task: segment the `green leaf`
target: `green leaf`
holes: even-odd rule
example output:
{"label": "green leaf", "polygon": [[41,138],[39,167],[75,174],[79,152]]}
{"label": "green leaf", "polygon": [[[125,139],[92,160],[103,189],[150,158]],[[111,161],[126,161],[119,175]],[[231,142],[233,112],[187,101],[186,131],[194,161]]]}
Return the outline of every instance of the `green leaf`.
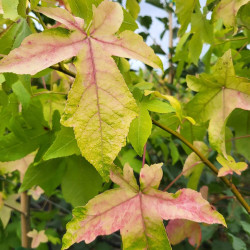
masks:
{"label": "green leaf", "polygon": [[174,142],[171,140],[169,144],[170,152],[171,150],[172,165],[174,165],[180,158],[179,152]]}
{"label": "green leaf", "polygon": [[13,20],[14,22],[19,16],[17,9],[19,2],[19,0],[11,0],[13,1],[6,0],[2,0],[2,6],[4,13],[4,18]]}
{"label": "green leaf", "polygon": [[91,20],[92,16],[92,7],[93,5],[97,7],[102,1],[103,0],[76,0],[78,1],[72,0],[65,0],[70,6],[72,13],[76,16],[80,17],[84,19],[86,23],[84,24],[88,25]]}
{"label": "green leaf", "polygon": [[127,163],[131,166],[136,173],[140,173],[140,172],[142,165],[141,161],[136,158],[137,157],[137,153],[132,149],[130,149],[126,151],[124,150],[122,150],[122,154],[121,152],[119,159],[122,165],[125,165]]}
{"label": "green leaf", "polygon": [[148,29],[149,29],[152,23],[152,18],[149,16],[140,16],[139,19],[140,24]]}
{"label": "green leaf", "polygon": [[26,5],[27,1],[25,0],[19,0],[19,3],[17,9],[18,13],[21,17],[26,18]]}
{"label": "green leaf", "polygon": [[181,36],[183,35],[187,28],[187,27],[191,20],[191,16],[193,12],[197,3],[197,0],[184,0],[186,1],[180,0],[175,0],[176,6],[176,14],[178,18],[178,20],[181,25],[181,27],[178,32],[178,35]]}
{"label": "green leaf", "polygon": [[62,159],[55,159],[47,161],[46,161],[39,164],[34,164],[30,165],[24,176],[23,182],[18,192],[22,192],[33,187],[34,186],[40,186],[45,192],[48,196],[50,196],[58,185],[62,182],[61,181],[66,169],[66,162],[61,160]]}
{"label": "green leaf", "polygon": [[200,10],[196,10],[196,12],[192,14],[191,21],[191,32],[193,32],[196,34],[198,34],[202,41],[203,40],[205,42],[210,44],[213,43],[214,34],[213,31],[213,23],[212,25],[211,21],[207,20],[205,15],[202,14]]}
{"label": "green leaf", "polygon": [[86,203],[101,191],[102,187],[102,179],[98,173],[93,166],[88,163],[83,157],[78,156],[74,156],[67,159],[67,169],[63,177],[61,185],[62,189],[62,193],[65,200],[75,206],[85,205]]}
{"label": "green leaf", "polygon": [[137,19],[138,15],[140,11],[140,7],[137,1],[138,0],[127,0],[126,3],[126,7],[129,12],[134,19]]}
{"label": "green leaf", "polygon": [[31,8],[31,9],[35,9],[37,6],[40,0],[30,0]]}
{"label": "green leaf", "polygon": [[198,65],[198,61],[202,50],[203,45],[202,40],[199,33],[195,33],[192,37],[189,43],[189,53],[188,55],[191,61],[192,62],[196,65]]}
{"label": "green leaf", "polygon": [[250,137],[247,137],[247,135],[250,135],[250,112],[245,110],[235,109],[237,110],[233,111],[229,118],[227,125],[228,126],[234,129],[235,137],[239,139],[234,140],[235,147],[237,152],[241,154],[249,161],[250,161],[250,150],[249,152],[250,144]]}
{"label": "green leaf", "polygon": [[247,247],[244,241],[243,241],[239,238],[235,236],[230,233],[228,233],[228,235],[230,238],[232,242],[233,248],[235,250],[247,250]]}
{"label": "green leaf", "polygon": [[249,17],[250,9],[250,2],[249,2],[245,5],[241,6],[241,7],[238,12],[237,15],[237,22],[239,25],[243,25],[244,26],[248,29],[250,29],[250,15]]}
{"label": "green leaf", "polygon": [[64,127],[62,126],[61,130],[58,133],[55,140],[43,157],[44,160],[47,160],[55,158],[69,156],[75,154],[80,154],[80,151],[77,145],[77,144],[74,133],[72,128]]}
{"label": "green leaf", "polygon": [[137,29],[138,27],[138,26],[134,18],[123,8],[122,8],[123,10],[123,14],[124,18],[122,23],[118,31],[118,33],[120,33],[126,30],[130,30],[133,31]]}
{"label": "green leaf", "polygon": [[240,223],[244,231],[248,233],[250,236],[250,227],[249,223],[245,222],[246,221],[241,221]]}
{"label": "green leaf", "polygon": [[22,82],[20,80],[18,81],[12,85],[13,92],[15,93],[18,99],[21,103],[23,106],[23,108],[27,108],[29,105],[31,100],[31,96],[30,94],[24,86]]}
{"label": "green leaf", "polygon": [[146,144],[147,140],[151,133],[152,126],[152,122],[146,106],[143,101],[142,102],[138,104],[139,110],[139,116],[133,120],[131,124],[129,129],[128,138],[136,152],[137,152],[139,156],[142,156],[143,152],[144,145]]}
{"label": "green leaf", "polygon": [[144,99],[143,102],[144,103],[143,105],[150,111],[160,113],[168,113],[175,112],[175,109],[169,104],[165,102],[155,99]]}
{"label": "green leaf", "polygon": [[234,109],[239,108],[249,110],[250,108],[250,83],[248,79],[241,77],[236,77],[232,60],[231,51],[229,50],[217,61],[216,65],[212,68],[213,74],[209,75],[204,73],[199,75],[198,77],[192,76],[187,76],[188,87],[194,91],[199,92],[187,105],[188,114],[194,118],[198,123],[203,123],[210,119],[208,131],[210,144],[220,153],[226,155],[225,144],[225,125],[230,114]]}
{"label": "green leaf", "polygon": [[[207,127],[206,126],[202,126],[194,125],[188,121],[186,120],[185,122],[181,124],[180,132],[182,136],[191,143],[193,144],[194,141],[203,141],[207,131]],[[193,151],[183,143],[181,143],[182,146],[186,153],[189,154]]]}

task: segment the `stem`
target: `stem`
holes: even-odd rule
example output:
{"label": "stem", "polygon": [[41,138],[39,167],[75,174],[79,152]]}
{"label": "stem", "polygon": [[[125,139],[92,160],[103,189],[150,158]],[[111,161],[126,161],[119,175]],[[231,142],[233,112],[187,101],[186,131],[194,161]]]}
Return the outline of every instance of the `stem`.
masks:
{"label": "stem", "polygon": [[234,137],[230,139],[226,140],[226,142],[236,140],[245,138],[249,138],[250,136],[250,135],[243,135],[245,136]]}
{"label": "stem", "polygon": [[75,78],[76,76],[77,75],[73,72],[69,70],[64,67],[63,69],[60,64],[58,67],[57,65],[53,65],[48,68],[50,68],[58,71],[68,75]]}
{"label": "stem", "polygon": [[[173,70],[172,57],[173,39],[173,18],[171,10],[168,11],[169,28],[169,46],[168,44],[169,50],[168,56],[169,62],[169,70],[168,79],[168,83],[171,84],[173,83],[174,74]],[[173,4],[171,2],[169,6],[172,8]]]}
{"label": "stem", "polygon": [[21,231],[22,247],[26,248],[30,248],[31,244],[31,240],[27,235],[27,234],[30,230],[30,207],[29,209],[30,201],[29,196],[28,196],[26,191],[22,193],[21,194],[21,207],[22,211],[21,216]]}
{"label": "stem", "polygon": [[[216,175],[218,175],[218,171],[217,169],[204,155],[195,147],[180,134],[177,132],[167,127],[152,119],[153,124],[154,124],[167,132],[175,136],[179,139],[186,145],[196,153],[200,158]],[[226,177],[220,177],[220,178],[231,190],[237,199],[246,210],[249,214],[250,212],[250,208],[248,204],[241,194],[237,189],[235,185],[229,181]]]}
{"label": "stem", "polygon": [[183,171],[169,184],[163,191],[167,191],[181,176],[192,168],[201,163],[203,162],[199,161],[197,162],[196,162],[193,164],[188,168]]}
{"label": "stem", "polygon": [[67,93],[60,92],[46,91],[42,91],[44,92],[39,92],[32,94],[32,97],[38,96],[44,94],[52,94],[63,95],[67,95]]}
{"label": "stem", "polygon": [[25,213],[23,211],[16,208],[8,204],[4,203],[4,207],[5,206],[20,213],[23,214]]}
{"label": "stem", "polygon": [[44,22],[43,21],[41,17],[40,13],[36,12],[34,12],[38,18],[40,22],[40,23],[44,29],[44,30],[48,29]]}
{"label": "stem", "polygon": [[144,145],[143,155],[142,164],[142,169],[144,167],[145,163],[146,147],[147,144]]}

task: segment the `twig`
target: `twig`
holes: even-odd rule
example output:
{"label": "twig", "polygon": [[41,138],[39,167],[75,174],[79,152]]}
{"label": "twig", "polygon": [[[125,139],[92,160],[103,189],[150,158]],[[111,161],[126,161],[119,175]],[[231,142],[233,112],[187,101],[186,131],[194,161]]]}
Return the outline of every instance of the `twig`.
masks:
{"label": "twig", "polygon": [[[154,124],[167,132],[175,136],[191,149],[199,156],[202,161],[203,162],[217,175],[218,175],[218,171],[217,169],[204,155],[195,147],[180,134],[177,132],[152,119],[153,124]],[[237,189],[235,185],[229,181],[226,177],[220,177],[220,178],[231,190],[234,194],[237,199],[246,210],[249,214],[250,212],[250,208],[248,204],[241,194]]]}
{"label": "twig", "polygon": [[23,212],[22,214],[21,212],[21,233],[22,243],[22,247],[26,248],[30,248],[30,246],[31,242],[29,236],[28,238],[27,234],[30,230],[30,197],[28,196],[26,191],[21,193],[21,208]]}
{"label": "twig", "polygon": [[44,30],[48,29],[44,22],[43,21],[41,17],[40,13],[36,12],[34,12],[38,18],[40,22],[40,23],[44,29]]}
{"label": "twig", "polygon": [[8,204],[4,203],[4,207],[5,206],[20,213],[25,215],[25,213],[21,210],[12,206]]}
{"label": "twig", "polygon": [[144,167],[145,163],[146,147],[147,143],[144,145],[143,154],[142,165],[142,169]]}
{"label": "twig", "polygon": [[163,191],[167,191],[181,176],[188,171],[197,165],[203,162],[201,161],[197,161],[199,162],[196,162],[193,164],[188,168],[183,171],[169,184]]}
{"label": "twig", "polygon": [[245,136],[234,137],[230,139],[227,139],[226,142],[240,139],[249,138],[250,136],[250,135],[243,135]]}
{"label": "twig", "polygon": [[59,64],[59,66],[53,65],[48,68],[50,68],[58,71],[68,75],[75,78],[76,76],[77,75],[73,72],[65,68],[66,67],[62,68]]}
{"label": "twig", "polygon": [[[168,44],[169,50],[168,56],[169,62],[169,70],[168,79],[168,83],[171,84],[173,83],[174,74],[173,69],[172,56],[173,40],[173,16],[171,11],[169,9],[168,13],[169,25],[169,46]],[[171,9],[173,5],[172,3],[171,3],[170,4]]]}

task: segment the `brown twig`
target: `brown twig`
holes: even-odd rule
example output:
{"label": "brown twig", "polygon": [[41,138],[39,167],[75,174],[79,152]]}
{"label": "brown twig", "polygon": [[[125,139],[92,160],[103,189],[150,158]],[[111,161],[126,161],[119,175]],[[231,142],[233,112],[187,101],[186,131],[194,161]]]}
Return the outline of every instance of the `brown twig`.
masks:
{"label": "brown twig", "polygon": [[[202,162],[203,162],[217,175],[218,175],[218,171],[216,167],[195,147],[180,134],[177,132],[152,119],[153,124],[154,124],[167,132],[173,135],[179,139],[193,151],[198,155]],[[233,183],[232,183],[225,177],[221,177],[218,179],[221,179],[231,190],[237,199],[240,203],[246,210],[249,214],[250,212],[250,207],[246,201]]]}

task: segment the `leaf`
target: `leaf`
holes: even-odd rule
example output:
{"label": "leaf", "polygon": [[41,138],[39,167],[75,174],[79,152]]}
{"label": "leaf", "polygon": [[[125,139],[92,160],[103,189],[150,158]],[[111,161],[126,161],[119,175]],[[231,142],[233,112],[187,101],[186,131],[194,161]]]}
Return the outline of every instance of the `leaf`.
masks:
{"label": "leaf", "polygon": [[128,149],[130,150],[124,151],[122,149],[119,159],[122,165],[125,165],[127,163],[131,166],[136,173],[140,173],[140,172],[142,165],[141,161],[136,158],[137,154],[133,149]]}
{"label": "leaf", "polygon": [[[128,30],[121,33],[117,36],[115,34],[121,26],[123,19],[123,10],[119,4],[107,1],[103,1],[97,8],[93,7],[93,19],[90,27],[85,31],[80,29],[78,24],[83,23],[64,11],[60,11],[61,16],[57,14],[57,8],[42,8],[42,13],[62,23],[68,27],[72,27],[70,20],[76,20],[77,27],[73,32],[60,28],[46,30],[42,33],[38,34],[34,34],[25,39],[19,48],[10,52],[10,54],[0,61],[0,72],[6,71],[10,71],[22,74],[26,73],[34,74],[41,70],[65,59],[69,58],[78,54],[76,62],[77,74],[76,80],[70,90],[65,110],[61,120],[62,124],[68,127],[73,127],[79,147],[83,155],[90,163],[94,165],[103,177],[107,180],[109,172],[110,166],[120,150],[125,143],[131,121],[137,116],[137,106],[122,77],[114,61],[110,56],[115,56],[138,59],[153,67],[162,68],[162,62],[154,53],[152,49],[145,44],[140,36]],[[34,50],[30,49],[31,45]]]}
{"label": "leaf", "polygon": [[[188,185],[187,186],[192,189],[197,190],[198,185],[203,169],[204,165],[199,157],[196,153],[192,152],[187,158],[184,164],[183,169],[183,175],[187,177],[191,175],[191,177],[189,177]],[[206,157],[208,157],[209,153],[209,149],[205,143],[200,141],[194,141],[193,145]]]}
{"label": "leaf", "polygon": [[174,165],[180,158],[179,152],[174,142],[171,140],[169,144],[170,152],[171,150],[172,165]]}
{"label": "leaf", "polygon": [[23,107],[23,108],[27,108],[30,103],[31,99],[31,95],[30,94],[21,81],[20,80],[18,81],[12,85],[13,92],[15,93],[18,99],[21,103]]}
{"label": "leaf", "polygon": [[227,123],[227,126],[231,127],[234,129],[235,137],[238,138],[234,143],[235,143],[235,147],[238,153],[242,154],[249,162],[250,160],[250,153],[249,149],[250,147],[250,137],[247,137],[247,135],[250,135],[250,122],[249,124],[250,118],[250,112],[244,110],[236,109],[231,114]]}
{"label": "leaf", "polygon": [[221,18],[222,19],[225,26],[235,26],[236,22],[236,18],[235,17],[240,7],[245,4],[248,3],[248,0],[221,0],[219,4],[218,4],[213,12],[213,14],[212,18],[216,20]]}
{"label": "leaf", "polygon": [[214,34],[213,33],[213,27],[212,23],[208,20],[206,19],[206,15],[203,15],[200,10],[196,10],[196,12],[192,14],[191,19],[191,31],[195,33],[196,34],[198,33],[200,38],[205,42],[210,44],[213,43]]}
{"label": "leaf", "polygon": [[89,164],[84,158],[75,156],[67,159],[67,169],[63,177],[61,185],[62,189],[62,193],[65,200],[75,206],[85,205],[88,201],[100,192],[102,188],[102,179],[94,167]]}
{"label": "leaf", "polygon": [[27,236],[31,238],[32,238],[31,246],[32,248],[36,248],[41,244],[39,243],[44,243],[48,242],[48,238],[45,234],[45,230],[42,230],[38,232],[36,229],[33,229],[33,230],[27,233]]}
{"label": "leaf", "polygon": [[233,248],[235,250],[247,250],[247,247],[244,241],[243,241],[239,238],[235,236],[230,233],[228,233],[228,235],[230,238],[232,242]]}
{"label": "leaf", "polygon": [[183,115],[183,111],[181,103],[180,104],[179,100],[172,96],[168,95],[163,95],[159,92],[157,91],[153,91],[145,90],[145,94],[146,96],[150,94],[154,94],[155,96],[166,100],[169,101],[169,102],[174,109],[176,113],[176,115],[180,121],[181,123],[183,119],[187,119],[189,121],[193,124],[195,124],[195,120],[194,122],[193,118],[186,116]]}
{"label": "leaf", "polygon": [[140,11],[140,7],[137,1],[138,0],[127,0],[126,3],[126,7],[129,12],[134,19],[137,19],[138,15]]}
{"label": "leaf", "polygon": [[123,14],[124,18],[122,23],[118,31],[118,33],[120,33],[126,30],[130,30],[133,31],[137,29],[138,27],[138,26],[134,18],[123,8],[122,8],[123,10]]}
{"label": "leaf", "polygon": [[161,101],[157,99],[144,99],[143,102],[146,108],[150,111],[160,113],[168,113],[175,112],[175,110],[172,106],[165,102]]}
{"label": "leaf", "polygon": [[61,182],[61,180],[64,174],[66,167],[65,161],[61,161],[60,159],[52,159],[54,160],[47,161],[36,165],[34,164],[29,166],[29,167],[25,174],[23,182],[19,190],[19,192],[23,192],[28,189],[32,188],[32,187],[37,185],[41,187],[45,192],[47,195],[51,195],[54,190]]}
{"label": "leaf", "polygon": [[210,224],[215,223],[226,225],[222,215],[212,209],[208,202],[202,198],[201,194],[189,189],[180,189],[177,193],[173,194],[157,190],[163,175],[161,167],[162,164],[155,164],[150,167],[146,164],[142,169],[140,175],[140,189],[138,186],[131,167],[125,165],[123,171],[123,176],[117,168],[112,168],[110,175],[111,180],[120,186],[120,188],[109,190],[97,196],[86,204],[86,206],[74,209],[72,221],[67,224],[67,231],[63,238],[63,244],[62,249],[66,249],[76,242],[84,241],[88,243],[92,242],[98,235],[108,235],[120,229],[123,242],[123,249],[171,249],[162,220],[175,219],[186,219]]}
{"label": "leaf", "polygon": [[182,241],[186,238],[188,238],[189,243],[193,246],[198,248],[200,246],[202,233],[201,235],[201,229],[198,223],[192,221],[181,219],[174,219],[176,220],[171,220],[168,224],[166,228],[166,230],[169,240],[172,245],[176,245]]}
{"label": "leaf", "polygon": [[11,216],[11,213],[12,209],[8,207],[9,206],[8,205],[20,211],[21,211],[21,207],[20,203],[16,201],[20,196],[19,194],[11,194],[13,195],[9,195],[4,201],[4,205],[5,203],[7,206],[2,206],[0,209],[0,218],[2,222],[4,229],[7,226]]}
{"label": "leaf", "polygon": [[222,169],[221,167],[218,174],[218,177],[225,176],[229,174],[233,174],[233,172],[234,172],[239,175],[241,175],[241,172],[247,169],[248,165],[244,162],[240,162],[236,163],[232,156],[227,155],[227,159],[225,159],[222,155],[218,155],[216,159],[222,165]]}
{"label": "leaf", "polygon": [[4,18],[13,20],[14,21],[19,17],[17,9],[19,2],[19,0],[12,0],[11,2],[8,0],[2,0],[2,6],[4,14]]}
{"label": "leaf", "polygon": [[63,0],[68,3],[71,9],[72,13],[76,16],[83,18],[87,24],[88,25],[91,20],[92,16],[92,7],[93,5],[98,6],[102,0],[76,0],[78,1],[72,0]]}
{"label": "leaf", "polygon": [[33,187],[29,190],[28,191],[28,195],[31,195],[33,199],[37,201],[44,192],[44,190],[38,186],[34,187]]}
{"label": "leaf", "polygon": [[8,56],[4,57],[0,62],[0,72],[13,72],[19,74],[31,74],[33,75],[42,70],[58,62],[76,55],[81,47],[83,39],[85,38],[85,34],[75,31],[70,33],[68,30],[60,28],[45,30],[43,33],[33,34],[24,39],[20,47],[11,51]]}
{"label": "leaf", "polygon": [[243,25],[244,26],[248,29],[250,29],[250,18],[248,13],[250,12],[250,2],[249,2],[245,5],[241,6],[241,7],[238,12],[237,15],[237,22],[239,25]]}
{"label": "leaf", "polygon": [[195,7],[197,3],[197,0],[185,0],[187,1],[179,0],[175,0],[176,6],[176,14],[178,18],[179,23],[181,24],[181,28],[179,29],[178,34],[180,36],[182,36],[185,31],[186,31],[187,27],[191,20],[191,16]]}
{"label": "leaf", "polygon": [[80,151],[77,145],[77,144],[74,133],[72,128],[64,127],[62,126],[61,130],[58,133],[54,142],[53,143],[44,155],[42,159],[47,160],[55,158],[69,156],[75,154],[80,154]]}
{"label": "leaf", "polygon": [[250,83],[248,79],[241,77],[236,77],[232,60],[231,51],[229,50],[220,58],[219,58],[216,64],[213,68],[213,74],[209,75],[205,73],[201,74],[197,77],[193,76],[187,76],[187,83],[189,88],[199,93],[188,103],[186,107],[189,115],[193,117],[198,123],[203,123],[210,119],[208,131],[210,145],[220,153],[226,156],[225,143],[225,125],[230,114],[234,109],[238,108],[250,110]]}
{"label": "leaf", "polygon": [[22,174],[20,175],[24,175],[26,171],[29,166],[34,160],[35,154],[33,153],[34,154],[30,154],[19,160],[6,162],[0,162],[0,173],[3,174],[10,173],[16,170],[17,170]]}
{"label": "leaf", "polygon": [[139,108],[139,116],[133,120],[131,124],[129,129],[128,138],[132,145],[135,150],[139,156],[142,156],[143,152],[144,145],[145,145],[151,133],[152,125],[151,117],[150,116],[148,111],[143,102],[140,102],[138,106]]}
{"label": "leaf", "polygon": [[192,62],[196,65],[198,66],[198,61],[202,50],[203,44],[199,33],[195,33],[192,37],[189,43],[189,53],[188,55],[191,61]]}

